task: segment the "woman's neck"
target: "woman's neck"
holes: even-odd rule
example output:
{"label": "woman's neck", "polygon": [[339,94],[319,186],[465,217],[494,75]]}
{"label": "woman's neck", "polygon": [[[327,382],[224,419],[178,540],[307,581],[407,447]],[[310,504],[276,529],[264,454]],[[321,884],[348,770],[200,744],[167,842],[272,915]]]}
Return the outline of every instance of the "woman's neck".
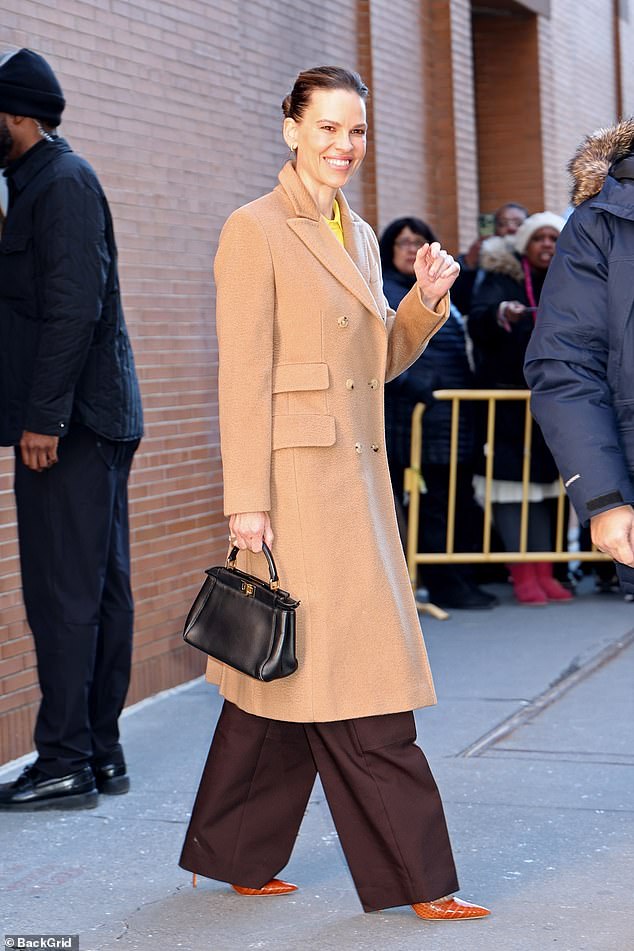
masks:
{"label": "woman's neck", "polygon": [[297,168],[297,174],[316,204],[318,209],[323,216],[329,219],[333,219],[333,206],[337,190],[316,182],[300,168]]}

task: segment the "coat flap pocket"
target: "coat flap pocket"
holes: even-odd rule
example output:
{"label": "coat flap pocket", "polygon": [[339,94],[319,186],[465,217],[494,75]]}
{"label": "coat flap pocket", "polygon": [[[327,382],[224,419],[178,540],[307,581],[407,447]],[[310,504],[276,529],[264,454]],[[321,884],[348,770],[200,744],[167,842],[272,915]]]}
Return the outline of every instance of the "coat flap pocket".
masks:
{"label": "coat flap pocket", "polygon": [[279,364],[273,367],[273,393],[319,390],[327,389],[329,385],[328,367],[326,363],[290,363],[288,364]]}
{"label": "coat flap pocket", "polygon": [[30,239],[30,234],[5,234],[0,242],[0,253],[11,253],[25,250]]}
{"label": "coat flap pocket", "polygon": [[335,443],[335,418],[328,415],[304,414],[293,414],[273,416],[272,441],[272,448],[276,449],[296,447],[330,446]]}

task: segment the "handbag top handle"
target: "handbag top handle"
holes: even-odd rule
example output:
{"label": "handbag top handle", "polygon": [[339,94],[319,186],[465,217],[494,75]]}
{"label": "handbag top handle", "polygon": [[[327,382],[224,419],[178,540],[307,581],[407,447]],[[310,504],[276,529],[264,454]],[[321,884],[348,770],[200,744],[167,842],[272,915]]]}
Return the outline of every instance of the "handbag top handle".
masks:
{"label": "handbag top handle", "polygon": [[[262,551],[266,558],[268,564],[270,579],[269,585],[272,590],[279,590],[279,579],[277,570],[273,556],[267,544],[263,541],[262,544]],[[234,545],[227,559],[226,566],[231,569],[235,569],[235,563],[240,549]]]}

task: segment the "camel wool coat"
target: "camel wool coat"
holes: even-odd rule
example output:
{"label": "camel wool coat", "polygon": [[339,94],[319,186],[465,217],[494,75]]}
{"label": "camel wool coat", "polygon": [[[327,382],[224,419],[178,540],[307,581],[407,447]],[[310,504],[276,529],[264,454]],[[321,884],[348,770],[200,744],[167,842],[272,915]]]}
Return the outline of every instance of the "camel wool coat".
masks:
{"label": "camel wool coat", "polygon": [[[448,315],[448,295],[434,313],[424,306],[415,286],[395,312],[389,309],[383,295],[378,242],[369,225],[351,211],[342,193],[337,193],[346,249],[337,241],[290,161],[281,171],[277,188],[233,213],[224,226],[215,263],[219,357],[219,409],[225,514],[268,511],[275,537],[272,548],[282,587],[302,602],[297,615],[298,669],[290,678],[262,683],[209,659],[207,676],[227,699],[248,713],[283,721],[322,722],[404,711],[435,703],[433,683],[398,531],[384,442],[384,383],[411,365]],[[269,578],[264,555],[241,552],[237,566],[260,577]]]}

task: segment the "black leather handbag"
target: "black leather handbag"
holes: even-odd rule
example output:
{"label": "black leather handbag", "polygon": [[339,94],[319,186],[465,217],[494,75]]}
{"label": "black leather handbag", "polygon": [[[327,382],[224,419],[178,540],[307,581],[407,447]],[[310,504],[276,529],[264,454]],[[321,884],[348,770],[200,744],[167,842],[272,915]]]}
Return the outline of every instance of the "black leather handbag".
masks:
{"label": "black leather handbag", "polygon": [[236,568],[235,563],[239,549],[233,546],[225,566],[206,569],[207,577],[187,616],[183,634],[185,641],[219,661],[260,681],[271,681],[289,676],[297,669],[296,646],[296,610],[300,602],[290,597],[289,593],[280,589],[276,566],[269,548],[263,543],[263,552],[267,559],[270,577],[268,583]]}

